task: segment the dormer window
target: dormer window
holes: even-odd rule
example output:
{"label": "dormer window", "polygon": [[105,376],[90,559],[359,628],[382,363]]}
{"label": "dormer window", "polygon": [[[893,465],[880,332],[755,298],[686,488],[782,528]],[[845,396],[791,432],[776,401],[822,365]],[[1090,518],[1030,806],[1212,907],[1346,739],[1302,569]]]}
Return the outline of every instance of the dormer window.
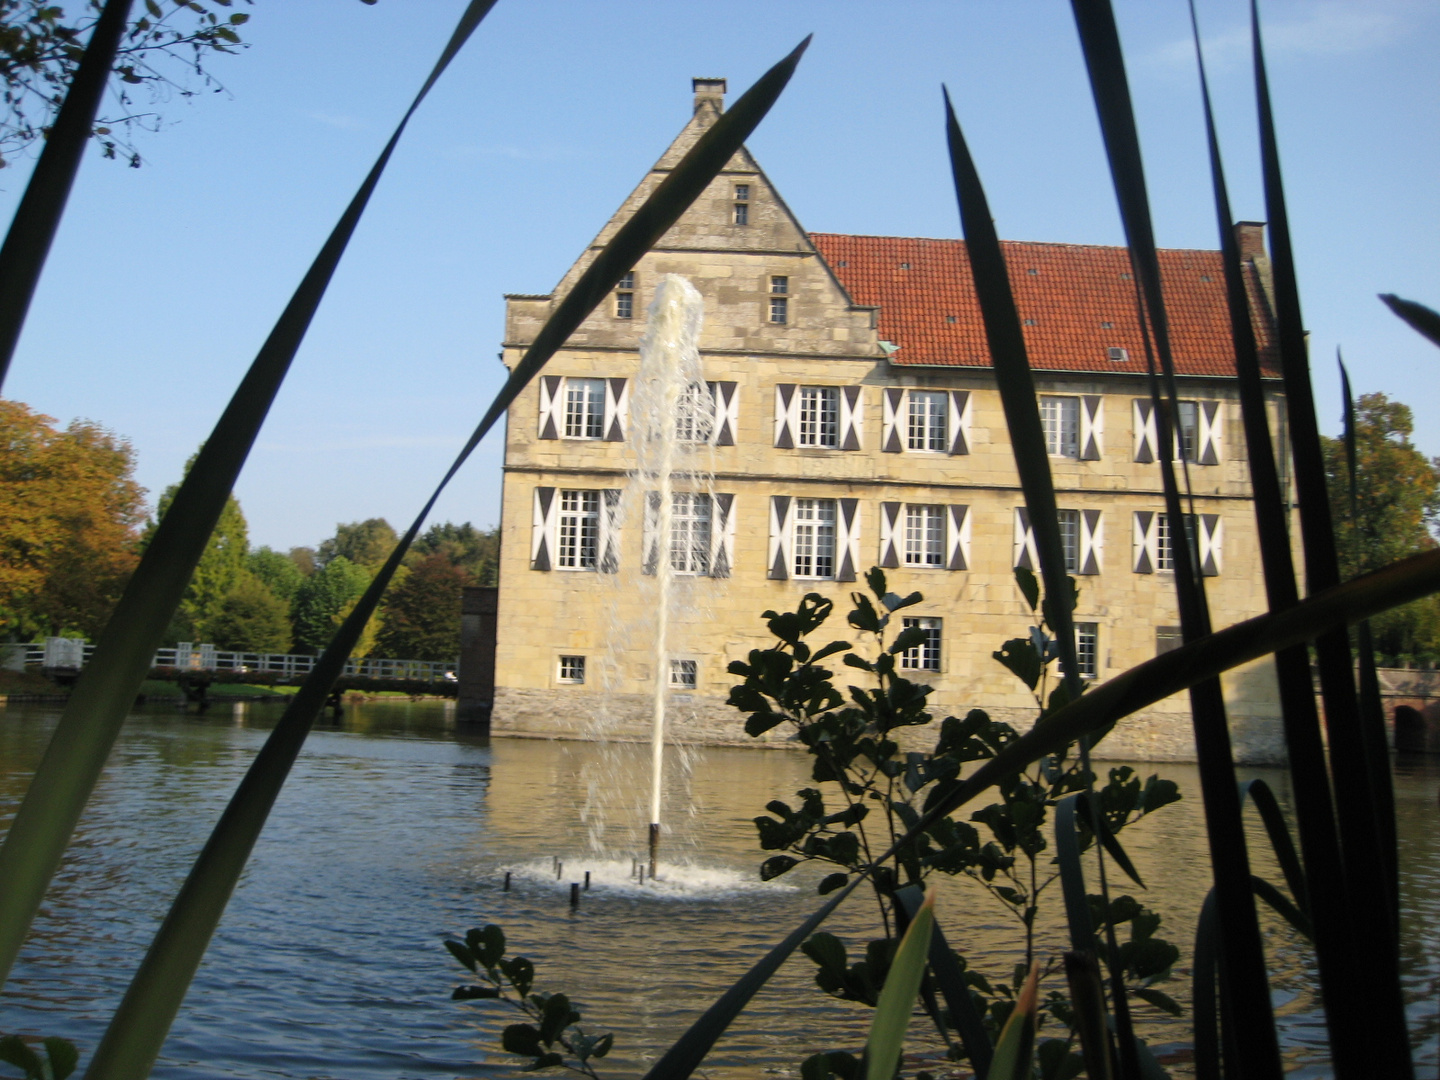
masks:
{"label": "dormer window", "polygon": [[734,215],[733,220],[735,225],[748,225],[749,211],[750,185],[746,184],[736,184],[734,190]]}
{"label": "dormer window", "polygon": [[788,276],[772,276],[770,280],[771,284],[770,291],[769,320],[772,324],[788,324]]}
{"label": "dormer window", "polygon": [[633,271],[622,276],[616,288],[616,295],[615,314],[617,318],[628,319],[633,319],[635,279],[635,275]]}

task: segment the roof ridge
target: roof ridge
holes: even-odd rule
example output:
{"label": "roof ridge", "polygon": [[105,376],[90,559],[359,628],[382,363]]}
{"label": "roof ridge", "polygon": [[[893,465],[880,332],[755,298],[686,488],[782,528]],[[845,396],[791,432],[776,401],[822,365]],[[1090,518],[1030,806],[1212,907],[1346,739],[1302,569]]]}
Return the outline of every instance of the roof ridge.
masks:
{"label": "roof ridge", "polygon": [[[808,234],[813,239],[817,237],[869,240],[887,240],[925,243],[958,244],[966,243],[963,238],[897,236],[878,234],[860,234],[813,231]],[[1000,244],[1005,245],[1113,251],[1127,251],[1126,245],[1104,244],[1094,244],[1054,241],[1014,240],[1001,239]],[[1209,248],[1161,248],[1156,249],[1160,252],[1219,254],[1219,249]]]}

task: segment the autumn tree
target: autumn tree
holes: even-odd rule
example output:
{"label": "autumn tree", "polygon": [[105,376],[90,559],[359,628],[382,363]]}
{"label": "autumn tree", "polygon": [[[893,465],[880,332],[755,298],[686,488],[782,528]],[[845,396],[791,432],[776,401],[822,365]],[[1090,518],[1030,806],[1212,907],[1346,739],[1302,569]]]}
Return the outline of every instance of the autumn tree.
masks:
{"label": "autumn tree", "polygon": [[343,556],[336,556],[303,583],[297,593],[292,610],[293,646],[297,651],[319,654],[329,642],[344,612],[363,594],[371,578],[370,573]]}
{"label": "autumn tree", "polygon": [[445,554],[437,552],[427,555],[414,565],[407,577],[390,591],[384,610],[384,622],[379,633],[379,647],[382,654],[394,658],[439,661],[453,661],[459,655],[462,593],[465,587],[476,583],[469,571],[452,563]]}
{"label": "autumn tree", "polygon": [[[1434,531],[1440,520],[1440,459],[1428,460],[1410,441],[1414,419],[1409,407],[1381,393],[1361,395],[1356,407],[1355,426],[1357,491],[1353,513],[1346,455],[1343,439],[1322,440],[1332,512],[1342,573],[1347,578],[1381,567],[1413,553],[1437,546]],[[1427,656],[1433,660],[1440,651],[1440,597],[1431,597],[1378,616],[1372,623],[1377,650],[1387,657]]]}
{"label": "autumn tree", "polygon": [[68,631],[94,638],[101,631],[137,560],[138,527],[144,516],[143,491],[133,480],[134,453],[129,443],[89,421],[77,420],[61,431],[53,420],[16,401],[0,400],[0,633],[13,640]]}
{"label": "autumn tree", "polygon": [[342,557],[374,574],[390,555],[398,541],[398,536],[392,526],[383,518],[372,518],[364,521],[337,524],[335,535],[319,544],[316,554],[318,564],[323,567],[337,557]]}

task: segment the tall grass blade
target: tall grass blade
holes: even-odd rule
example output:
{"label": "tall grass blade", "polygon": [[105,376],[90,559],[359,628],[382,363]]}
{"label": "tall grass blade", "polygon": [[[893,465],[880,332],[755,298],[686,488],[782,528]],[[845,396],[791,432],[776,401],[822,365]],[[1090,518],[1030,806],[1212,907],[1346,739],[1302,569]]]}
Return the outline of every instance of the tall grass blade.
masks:
{"label": "tall grass blade", "polygon": [[1440,314],[1422,304],[1401,298],[1394,294],[1379,294],[1379,298],[1399,317],[1419,333],[1436,345],[1440,345]]}
{"label": "tall grass blade", "polygon": [[1308,914],[1312,907],[1312,893],[1307,876],[1295,847],[1282,811],[1270,787],[1262,780],[1256,779],[1241,783],[1240,790],[1242,804],[1247,799],[1256,807],[1287,885],[1299,908]]}
{"label": "tall grass blade", "polygon": [[[186,880],[98,1048],[86,1080],[106,1080],[143,1075],[154,1060],[269,813],[314,722],[384,592],[440,495],[504,410],[492,405],[320,658],[252,764]],[[537,372],[568,335],[719,172],[774,103],[804,49],[803,44],[742,97],[735,107],[713,126],[636,213],[650,224],[645,230],[619,230],[590,267],[589,308],[563,301],[541,330],[520,366]],[[512,378],[500,394],[510,400],[524,387]],[[603,265],[610,277],[593,275],[595,265]]]}
{"label": "tall grass blade", "polygon": [[1207,894],[1200,910],[1192,954],[1192,1001],[1193,1059],[1195,1080],[1222,1080],[1220,1030],[1218,1005],[1219,923],[1215,892],[1213,887]]}
{"label": "tall grass blade", "polygon": [[[1347,923],[1344,873],[1307,648],[1278,650],[1274,658],[1287,752],[1305,861],[1320,880],[1335,882],[1339,887],[1322,892],[1310,908],[1317,936],[1317,962],[1337,1075],[1343,1079],[1363,1075],[1365,1068],[1363,1011],[1354,999],[1363,985]],[[1191,0],[1190,13],[1205,118],[1213,191],[1237,373],[1260,552],[1269,606],[1273,610],[1294,605],[1299,596],[1285,509],[1289,504],[1279,481],[1246,282],[1226,184],[1194,4]]]}
{"label": "tall grass blade", "polygon": [[1256,896],[1266,903],[1299,933],[1308,940],[1313,941],[1313,929],[1309,919],[1300,908],[1269,882],[1257,876],[1252,876],[1252,890]]}
{"label": "tall grass blade", "polygon": [[986,1075],[987,1080],[1028,1080],[1032,1075],[1032,1055],[1036,1029],[1039,965],[1032,963],[1020,993],[997,1041],[992,1065]]}
{"label": "tall grass blade", "polygon": [[[961,969],[937,920],[932,931],[929,954],[929,967],[943,998],[951,1020],[962,1041],[975,1075],[984,1075],[989,1069],[993,1048],[981,1014],[975,1004]],[[898,889],[895,894],[909,916],[913,918],[923,898],[918,884]]]}
{"label": "tall grass blade", "polygon": [[0,850],[0,878],[8,886],[0,895],[0,983],[7,974],[150,663],[151,658],[208,541],[229,493],[365,208],[408,121],[442,71],[495,0],[471,0],[441,58],[308,271],[201,450],[154,535],[97,644],[94,656],[77,684]]}
{"label": "tall grass blade", "polygon": [[[1382,805],[1373,780],[1382,764],[1371,760],[1385,735],[1365,734],[1354,682],[1348,633],[1338,630],[1315,640],[1331,759],[1333,784],[1354,947],[1367,966],[1366,986],[1360,1004],[1368,1033],[1371,1073],[1403,1079],[1413,1075],[1400,982],[1397,904],[1390,888],[1383,851]],[[1271,251],[1281,365],[1285,380],[1307,582],[1310,593],[1332,587],[1341,579],[1310,377],[1306,342],[1257,4],[1251,0],[1251,22],[1263,184],[1271,236]]]}
{"label": "tall grass blade", "polygon": [[1076,821],[1077,802],[1082,797],[1077,793],[1060,800],[1055,807],[1054,824],[1056,859],[1072,952],[1084,954],[1093,953],[1095,938],[1083,873]]}
{"label": "tall grass blade", "polygon": [[1111,1048],[1100,969],[1091,951],[1066,951],[1063,959],[1074,1017],[1075,1029],[1079,1037],[1088,1080],[1109,1080],[1113,1075]]}
{"label": "tall grass blade", "polygon": [[878,999],[866,1046],[867,1080],[891,1080],[898,1065],[907,1029],[926,966],[933,927],[935,895],[933,889],[920,906],[902,938]]}
{"label": "tall grass blade", "polygon": [[70,87],[48,135],[0,251],[0,386],[4,383],[36,287],[70,194],[127,22],[132,0],[106,0],[94,27]]}
{"label": "tall grass blade", "polygon": [[[1194,734],[1217,899],[1225,929],[1226,987],[1239,1020],[1237,1030],[1245,1077],[1281,1077],[1281,1066],[1258,920],[1249,886],[1250,871],[1239,804],[1235,796],[1235,775],[1222,691],[1218,679],[1201,682],[1190,690]],[[1118,34],[1109,0],[1071,0],[1089,75],[1144,314],[1162,365],[1169,415],[1151,373],[1159,430],[1159,460],[1167,517],[1177,525],[1185,520],[1171,461],[1174,442],[1168,420],[1179,414],[1169,330],[1138,137]],[[1190,543],[1175,543],[1175,589],[1185,641],[1196,640],[1210,632],[1208,608]]]}
{"label": "tall grass blade", "polygon": [[[1044,583],[1044,614],[1058,641],[1065,699],[1073,701],[1083,693],[1074,636],[1071,584],[1067,574],[1049,458],[1018,311],[987,197],[945,89],[947,141],[967,253],[1005,416]],[[1114,929],[1106,924],[1106,942],[1121,1054],[1121,1073],[1124,1080],[1133,1080],[1140,1068],[1131,1051],[1134,1041]],[[1108,902],[1109,891],[1103,856],[1096,852],[1100,890]],[[1080,758],[1087,777],[1092,777],[1088,737],[1080,741]],[[1098,835],[1100,821],[1091,806],[1092,826]]]}

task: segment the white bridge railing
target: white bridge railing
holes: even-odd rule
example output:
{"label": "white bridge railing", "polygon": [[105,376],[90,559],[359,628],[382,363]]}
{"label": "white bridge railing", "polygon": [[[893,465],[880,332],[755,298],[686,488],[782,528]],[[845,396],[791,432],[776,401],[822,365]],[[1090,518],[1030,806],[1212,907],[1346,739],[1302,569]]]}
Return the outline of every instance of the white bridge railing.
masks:
{"label": "white bridge railing", "polygon": [[[151,667],[200,671],[273,674],[286,678],[303,676],[313,668],[319,657],[307,655],[255,653],[217,650],[212,644],[181,642],[175,646],[157,649]],[[95,647],[82,639],[50,638],[43,643],[5,645],[4,667],[20,671],[29,663],[46,668],[79,670],[90,660]],[[346,665],[344,675],[372,678],[440,681],[453,677],[457,661],[442,662],[377,658],[351,658]]]}

